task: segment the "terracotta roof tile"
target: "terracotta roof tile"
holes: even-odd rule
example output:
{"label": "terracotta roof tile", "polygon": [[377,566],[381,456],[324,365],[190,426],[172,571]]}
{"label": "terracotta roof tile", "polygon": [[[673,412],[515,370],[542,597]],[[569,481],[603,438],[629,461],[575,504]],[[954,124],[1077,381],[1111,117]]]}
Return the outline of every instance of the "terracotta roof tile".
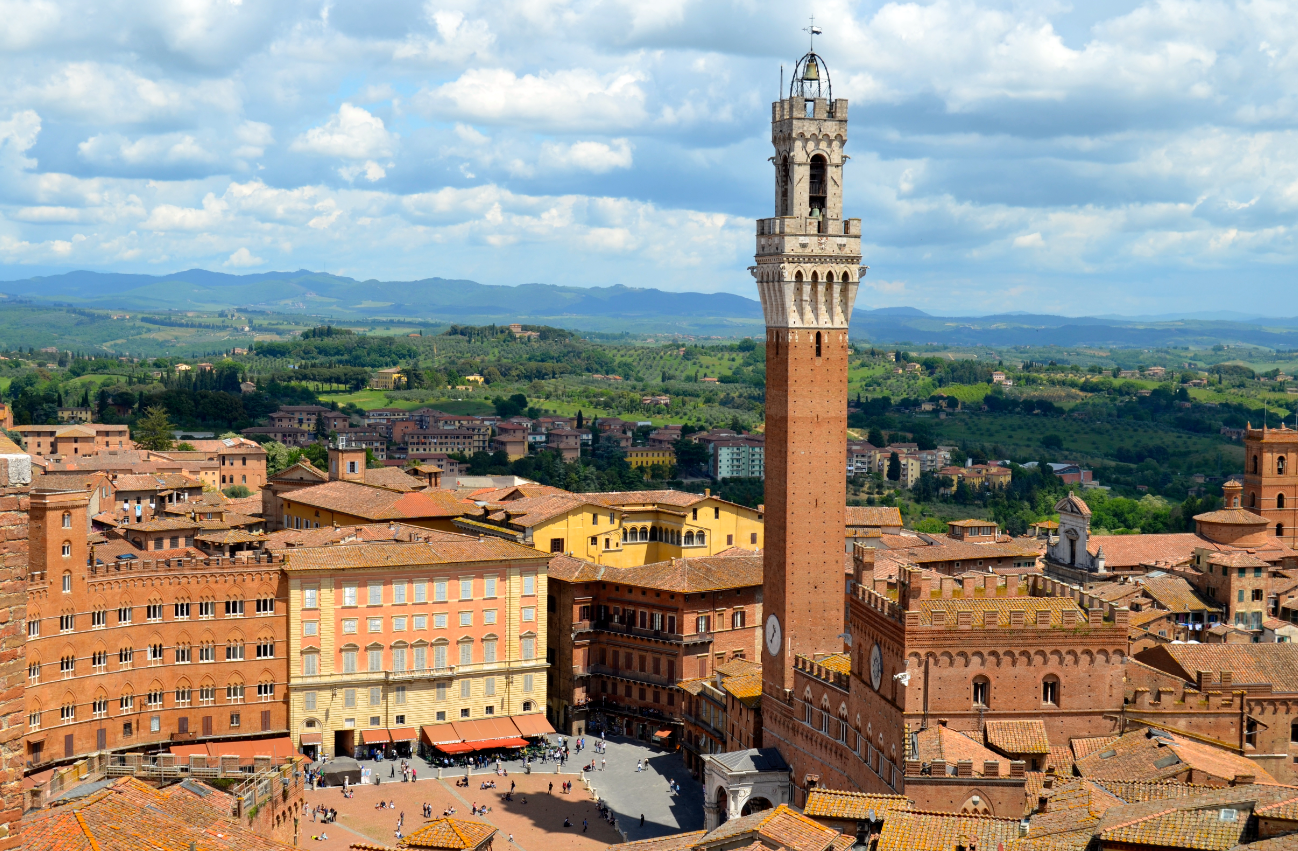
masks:
{"label": "terracotta roof tile", "polygon": [[1204,545],[1204,539],[1193,533],[1167,533],[1163,534],[1117,535],[1093,535],[1088,538],[1087,551],[1093,555],[1103,549],[1106,567],[1111,570],[1117,568],[1132,568],[1156,563],[1181,564],[1189,561],[1196,547]]}
{"label": "terracotta roof tile", "polygon": [[1026,625],[1036,624],[1037,612],[1050,612],[1050,626],[1062,626],[1063,611],[1070,610],[1077,612],[1077,623],[1082,624],[1086,622],[1087,616],[1070,597],[1040,597],[1021,596],[1017,597],[987,597],[922,599],[917,602],[921,624],[931,625],[933,612],[942,611],[946,613],[946,623],[953,626],[957,620],[957,613],[964,611],[974,611],[973,625],[975,629],[984,625],[983,614],[994,611],[997,615],[997,627],[1010,627],[1010,612],[1015,611],[1024,611]]}
{"label": "terracotta roof tile", "polygon": [[808,793],[804,812],[806,816],[817,818],[853,819],[864,820],[870,811],[874,811],[878,819],[882,814],[911,809],[910,799],[903,795],[874,794],[817,788]]}
{"label": "terracotta roof tile", "polygon": [[616,567],[596,565],[566,556],[555,556],[551,558],[549,578],[572,582],[598,581],[619,583],[637,587],[691,593],[762,585],[763,560],[760,555],[746,554],[738,556],[717,556],[677,559],[630,567]]}
{"label": "terracotta roof tile", "polygon": [[1207,775],[1226,783],[1238,775],[1253,775],[1261,783],[1275,784],[1267,772],[1245,757],[1162,731],[1138,730],[1121,736],[1107,748],[1077,760],[1076,769],[1081,776],[1098,779],[1149,781],[1172,779],[1192,770],[1198,775]]}
{"label": "terracotta roof tile", "polygon": [[985,762],[994,760],[998,763],[1000,776],[1009,776],[1009,760],[985,747],[973,738],[973,734],[968,734],[951,729],[942,724],[915,733],[915,759],[927,764],[937,759],[945,760],[952,769],[958,761],[972,760],[974,776],[983,776]]}
{"label": "terracotta roof tile", "polygon": [[299,504],[374,521],[387,520],[406,520],[459,517],[473,510],[473,505],[443,491],[420,491],[403,493],[349,481],[332,481],[305,488],[284,495],[284,502],[291,504]]}
{"label": "terracotta roof tile", "polygon": [[995,849],[999,844],[1017,838],[1019,834],[1019,820],[977,816],[914,812],[893,812],[885,820],[878,844],[878,851],[953,851],[959,844],[967,848],[976,845],[980,849]]}
{"label": "terracotta roof tile", "polygon": [[903,523],[900,509],[896,507],[884,506],[847,506],[846,511],[846,525],[851,526],[884,527],[901,527]]}
{"label": "terracotta roof tile", "polygon": [[608,846],[609,851],[687,851],[706,835],[705,831],[699,831],[687,832],[649,839],[617,844]]}
{"label": "terracotta roof tile", "polygon": [[850,657],[845,653],[839,653],[830,655],[818,660],[818,664],[831,671],[843,674],[850,674]]}
{"label": "terracotta roof tile", "polygon": [[447,851],[463,851],[477,848],[496,834],[498,828],[483,822],[455,818],[443,817],[434,819],[409,834],[399,843],[399,847],[414,849],[447,849]]}
{"label": "terracotta roof tile", "polygon": [[1030,720],[987,720],[985,727],[986,741],[988,745],[1006,754],[1047,754],[1051,751],[1043,720],[1037,719]]}
{"label": "terracotta roof tile", "polygon": [[1298,646],[1290,643],[1248,643],[1244,644],[1165,644],[1160,652],[1166,652],[1181,670],[1176,673],[1191,683],[1195,681],[1197,671],[1231,671],[1234,686],[1247,685],[1270,684],[1276,692],[1298,693]]}
{"label": "terracotta roof tile", "polygon": [[444,540],[426,543],[422,542],[357,543],[352,545],[294,549],[286,552],[284,566],[288,571],[381,567],[400,567],[473,562],[528,561],[544,560],[547,556],[531,548],[496,538],[476,539],[459,535],[457,540]]}

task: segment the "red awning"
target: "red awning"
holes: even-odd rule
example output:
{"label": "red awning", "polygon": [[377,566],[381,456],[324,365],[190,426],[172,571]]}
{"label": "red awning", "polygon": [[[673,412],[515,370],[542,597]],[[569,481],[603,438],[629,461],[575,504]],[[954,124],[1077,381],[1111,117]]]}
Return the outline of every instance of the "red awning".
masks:
{"label": "red awning", "polygon": [[404,727],[402,728],[394,728],[389,730],[390,735],[393,742],[400,742],[411,741],[417,738],[418,733],[415,727]]}
{"label": "red awning", "polygon": [[323,733],[302,733],[299,739],[301,745],[321,745],[323,741]]}
{"label": "red awning", "polygon": [[526,740],[515,737],[504,738],[484,740],[464,743],[467,746],[474,750],[488,750],[500,748],[518,748],[525,747],[529,744]]}
{"label": "red awning", "polygon": [[542,713],[511,716],[510,720],[513,722],[521,735],[527,737],[547,735],[556,732]]}
{"label": "red awning", "polygon": [[458,742],[446,743],[436,744],[435,747],[444,753],[451,754],[458,754],[470,752],[474,750],[474,746],[466,743]]}
{"label": "red awning", "polygon": [[387,744],[391,742],[391,737],[388,730],[382,729],[377,730],[373,729],[369,729],[361,731],[361,738],[362,744],[369,745],[374,745]]}

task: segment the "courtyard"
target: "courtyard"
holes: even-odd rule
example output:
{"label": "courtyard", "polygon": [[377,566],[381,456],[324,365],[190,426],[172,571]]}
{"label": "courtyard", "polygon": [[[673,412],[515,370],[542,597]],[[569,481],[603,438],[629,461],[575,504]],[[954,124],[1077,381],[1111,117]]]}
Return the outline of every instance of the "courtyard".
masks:
{"label": "courtyard", "polygon": [[[346,851],[354,842],[396,846],[395,832],[399,816],[405,814],[403,832],[406,836],[423,826],[422,805],[430,804],[434,818],[453,808],[455,817],[486,822],[499,829],[494,846],[496,850],[517,849],[524,851],[591,851],[624,841],[655,837],[702,828],[702,788],[688,773],[679,755],[632,739],[608,739],[606,753],[595,754],[591,737],[586,748],[568,760],[557,775],[555,762],[533,763],[531,774],[525,774],[517,761],[502,764],[509,776],[497,776],[493,768],[473,770],[468,788],[454,786],[466,774],[466,768],[444,768],[442,779],[436,779],[437,769],[421,759],[412,760],[420,779],[412,783],[391,780],[392,763],[363,762],[381,781],[379,785],[356,785],[349,799],[336,787],[306,791],[308,812],[302,825],[300,846],[325,851]],[[582,785],[581,766],[595,759],[597,768],[588,775],[593,790],[612,810],[622,833],[600,815],[595,796]],[[311,820],[310,810],[320,804],[338,810],[338,822],[326,825]],[[491,808],[485,815],[475,817],[470,812],[474,805]],[[681,795],[672,795],[667,781],[674,780],[680,785]],[[481,789],[481,782],[495,780],[497,789]],[[395,803],[394,808],[376,808],[381,800]],[[563,782],[573,782],[572,790],[566,794],[561,791]],[[645,759],[646,771],[636,772],[636,764]],[[503,798],[515,783],[512,802]],[[572,826],[563,826],[566,817]]]}

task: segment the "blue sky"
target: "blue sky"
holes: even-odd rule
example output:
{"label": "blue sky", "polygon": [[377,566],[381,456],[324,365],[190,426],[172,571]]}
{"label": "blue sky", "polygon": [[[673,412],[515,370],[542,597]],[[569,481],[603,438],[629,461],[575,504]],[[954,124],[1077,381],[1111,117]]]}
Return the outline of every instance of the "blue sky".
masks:
{"label": "blue sky", "polygon": [[77,268],[162,273],[193,267],[235,272],[306,268],[366,278],[464,277],[487,283],[616,284],[755,295],[750,276],[754,219],[773,210],[768,117],[780,76],[806,49],[805,12],[814,10],[836,95],[852,100],[846,211],[863,219],[865,261],[871,268],[858,306],[910,305],[948,315],[1010,311],[1123,314],[1227,311],[1298,315],[1295,226],[1298,195],[1298,18],[1286,2],[824,2],[797,4],[748,0],[494,0],[490,2],[311,2],[244,0],[0,0],[0,60],[7,85],[0,92],[0,278],[9,279]]}

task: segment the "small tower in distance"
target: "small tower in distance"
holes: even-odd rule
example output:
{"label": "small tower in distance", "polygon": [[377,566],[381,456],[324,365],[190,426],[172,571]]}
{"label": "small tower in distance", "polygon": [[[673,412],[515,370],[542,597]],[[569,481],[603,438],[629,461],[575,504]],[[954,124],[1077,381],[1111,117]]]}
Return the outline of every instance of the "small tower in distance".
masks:
{"label": "small tower in distance", "polygon": [[815,659],[844,650],[844,533],[846,507],[846,477],[843,458],[846,436],[848,325],[860,278],[860,220],[842,218],[842,180],[849,102],[833,98],[829,68],[814,50],[799,59],[786,96],[772,105],[772,141],[775,151],[775,216],[756,221],[756,264],[750,270],[757,282],[765,318],[767,375],[763,655],[764,723],[776,748],[791,731],[775,715],[787,715],[796,655]]}

